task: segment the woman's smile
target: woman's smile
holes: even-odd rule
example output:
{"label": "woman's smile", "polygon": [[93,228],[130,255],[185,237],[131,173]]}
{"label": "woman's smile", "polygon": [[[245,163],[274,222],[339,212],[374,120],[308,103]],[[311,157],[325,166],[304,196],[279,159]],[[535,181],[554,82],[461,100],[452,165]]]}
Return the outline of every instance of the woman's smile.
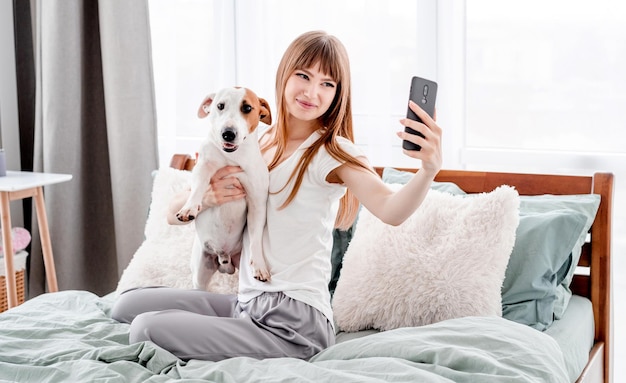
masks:
{"label": "woman's smile", "polygon": [[296,102],[302,107],[305,109],[313,109],[317,107],[315,104],[307,101],[301,100],[303,99],[296,98]]}

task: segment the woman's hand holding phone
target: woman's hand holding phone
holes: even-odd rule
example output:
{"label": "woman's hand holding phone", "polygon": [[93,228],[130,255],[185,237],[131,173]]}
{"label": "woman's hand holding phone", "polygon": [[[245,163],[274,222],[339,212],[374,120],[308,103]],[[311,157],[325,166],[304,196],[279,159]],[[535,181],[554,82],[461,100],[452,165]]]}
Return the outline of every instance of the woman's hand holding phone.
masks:
{"label": "woman's hand holding phone", "polygon": [[441,142],[442,130],[436,123],[435,99],[436,99],[437,86],[434,82],[416,77],[414,77],[412,83],[410,95],[410,99],[406,118],[400,121],[405,127],[404,132],[398,132],[398,136],[403,139],[403,145],[404,153],[411,157],[422,160],[422,169],[438,172],[442,165],[442,159]]}
{"label": "woman's hand holding phone", "polygon": [[[438,86],[436,82],[415,76],[412,78],[409,96],[409,100],[420,106],[420,109],[424,110],[432,119],[435,115],[435,107],[437,91]],[[403,140],[403,149],[410,150],[420,151],[422,146],[410,140]],[[407,119],[423,123],[423,119],[409,106],[407,110]],[[405,126],[405,132],[424,138],[424,134],[421,131],[410,126]]]}

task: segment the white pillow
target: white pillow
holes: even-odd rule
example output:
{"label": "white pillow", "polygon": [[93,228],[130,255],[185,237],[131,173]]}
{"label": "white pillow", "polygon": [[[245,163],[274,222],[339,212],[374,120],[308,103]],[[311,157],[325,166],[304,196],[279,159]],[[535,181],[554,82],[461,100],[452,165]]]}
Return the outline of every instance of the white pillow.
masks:
{"label": "white pillow", "polygon": [[[152,199],[149,213],[144,232],[145,240],[136,252],[122,275],[118,284],[116,292],[120,293],[132,288],[151,286],[163,286],[192,289],[192,282],[190,263],[191,251],[195,234],[195,226],[193,222],[186,225],[169,225],[166,219],[170,202],[176,194],[189,187],[191,172],[165,167],[157,171],[153,181]],[[208,290],[219,293],[236,293],[238,282],[238,272],[232,275],[217,273],[213,276]]]}
{"label": "white pillow", "polygon": [[[355,232],[343,259],[343,266],[333,299],[333,306],[336,324],[343,331],[356,331],[366,329],[388,330],[400,327],[425,325],[452,318],[467,316],[501,316],[501,289],[508,260],[513,248],[519,217],[519,195],[514,188],[504,185],[489,193],[461,196],[430,190],[419,209],[401,225],[394,227],[383,223],[365,209],[360,212]],[[395,190],[401,185],[391,185]]]}

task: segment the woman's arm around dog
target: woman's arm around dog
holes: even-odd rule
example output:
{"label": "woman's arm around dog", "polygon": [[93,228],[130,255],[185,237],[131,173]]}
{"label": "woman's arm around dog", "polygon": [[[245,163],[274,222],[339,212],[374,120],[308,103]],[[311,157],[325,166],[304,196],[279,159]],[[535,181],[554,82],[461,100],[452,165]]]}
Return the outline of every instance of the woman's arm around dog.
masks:
{"label": "woman's arm around dog", "polygon": [[[237,178],[230,175],[243,171],[239,166],[227,166],[218,170],[213,176],[210,181],[210,186],[203,198],[201,211],[209,208],[240,199],[245,198],[245,191]],[[185,190],[185,191],[178,193],[170,203],[167,220],[170,225],[178,225],[187,224],[192,221],[182,222],[176,217],[176,213],[180,210],[189,197],[190,189]]]}

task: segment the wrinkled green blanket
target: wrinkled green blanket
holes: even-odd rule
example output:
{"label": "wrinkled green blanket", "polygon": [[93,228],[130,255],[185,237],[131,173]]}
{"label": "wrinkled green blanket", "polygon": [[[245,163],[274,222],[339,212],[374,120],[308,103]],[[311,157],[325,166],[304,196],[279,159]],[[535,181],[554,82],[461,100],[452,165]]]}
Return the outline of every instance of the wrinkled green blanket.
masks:
{"label": "wrinkled green blanket", "polygon": [[128,344],[128,325],[118,323],[109,317],[113,296],[102,298],[87,292],[67,291],[38,297],[0,315],[0,382],[177,382],[360,382],[568,382],[561,349],[552,338],[531,328],[496,317],[474,317],[454,319],[423,327],[398,329],[340,343],[321,352],[309,361],[287,358],[261,360],[236,358],[220,362],[192,361],[184,362],[151,343]]}

